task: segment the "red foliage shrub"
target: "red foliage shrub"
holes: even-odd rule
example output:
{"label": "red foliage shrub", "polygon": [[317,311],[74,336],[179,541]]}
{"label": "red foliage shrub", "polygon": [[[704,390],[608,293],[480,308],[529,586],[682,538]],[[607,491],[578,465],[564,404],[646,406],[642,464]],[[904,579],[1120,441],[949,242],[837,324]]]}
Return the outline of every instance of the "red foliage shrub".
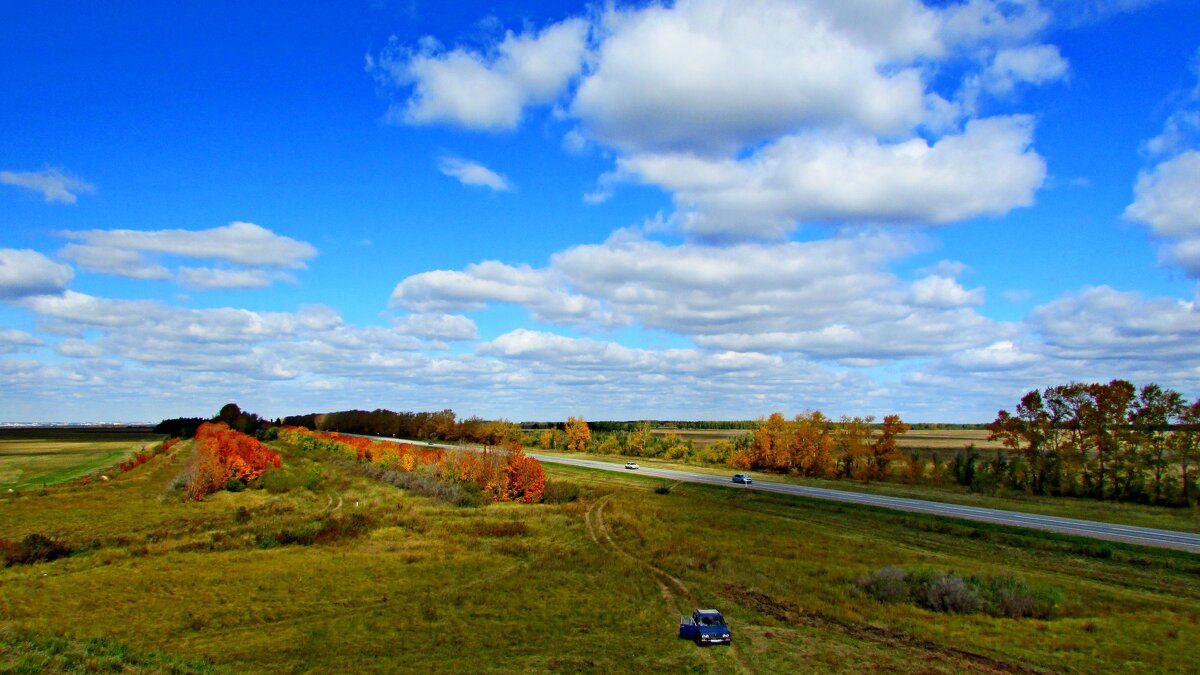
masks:
{"label": "red foliage shrub", "polygon": [[255,438],[232,430],[223,423],[204,423],[196,431],[197,456],[192,475],[187,487],[189,496],[198,501],[206,495],[221,489],[232,479],[249,481],[259,477],[269,467],[280,468],[281,457],[269,449]]}

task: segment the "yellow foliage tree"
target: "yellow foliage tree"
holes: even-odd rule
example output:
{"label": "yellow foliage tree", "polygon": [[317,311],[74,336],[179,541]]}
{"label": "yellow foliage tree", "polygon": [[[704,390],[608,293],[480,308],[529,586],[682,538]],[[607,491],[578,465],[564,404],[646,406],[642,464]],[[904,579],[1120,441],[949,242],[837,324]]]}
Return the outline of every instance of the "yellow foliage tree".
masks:
{"label": "yellow foliage tree", "polygon": [[572,416],[568,418],[566,425],[565,431],[567,438],[567,447],[569,451],[578,452],[584,451],[591,438],[590,430],[585,419]]}

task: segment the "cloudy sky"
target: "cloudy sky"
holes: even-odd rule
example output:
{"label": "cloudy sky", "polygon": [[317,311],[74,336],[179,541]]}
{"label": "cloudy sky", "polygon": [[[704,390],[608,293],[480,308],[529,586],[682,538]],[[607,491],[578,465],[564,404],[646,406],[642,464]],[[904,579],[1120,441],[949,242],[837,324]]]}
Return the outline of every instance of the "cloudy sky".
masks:
{"label": "cloudy sky", "polygon": [[988,421],[1030,388],[1119,377],[1200,395],[1200,17],[1193,0],[686,0],[672,3],[351,0],[297,11],[294,3],[3,3],[0,13],[0,422],[139,421],[213,413],[228,400],[268,416],[350,408],[437,409],[512,419],[734,419],[816,408],[834,416],[899,414],[909,421]]}

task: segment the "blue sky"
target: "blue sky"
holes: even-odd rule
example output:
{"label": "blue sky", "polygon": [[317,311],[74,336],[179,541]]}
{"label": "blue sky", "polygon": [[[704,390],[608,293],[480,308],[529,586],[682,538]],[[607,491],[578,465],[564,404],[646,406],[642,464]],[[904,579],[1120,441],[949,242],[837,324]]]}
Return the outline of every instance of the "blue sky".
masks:
{"label": "blue sky", "polygon": [[295,3],[7,3],[0,16],[0,422],[134,421],[213,413],[228,400],[268,416],[349,408],[438,409],[510,419],[734,419],[817,408],[833,416],[898,414],[910,421],[987,421],[1030,388],[1119,377],[1200,396],[1200,16],[1186,0],[968,0],[964,2],[771,0],[659,3],[377,2]]}

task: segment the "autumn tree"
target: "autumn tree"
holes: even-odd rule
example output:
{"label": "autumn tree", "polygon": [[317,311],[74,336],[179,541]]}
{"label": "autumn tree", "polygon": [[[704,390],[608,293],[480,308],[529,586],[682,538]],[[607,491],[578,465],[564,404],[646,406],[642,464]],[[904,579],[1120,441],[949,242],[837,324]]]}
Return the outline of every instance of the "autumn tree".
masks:
{"label": "autumn tree", "polygon": [[839,476],[865,479],[869,473],[869,465],[871,426],[875,418],[869,416],[864,418],[843,416],[837,425],[834,433],[835,445],[839,453],[836,459]]}
{"label": "autumn tree", "polygon": [[758,468],[785,472],[792,468],[794,457],[792,450],[793,439],[790,426],[781,413],[777,412],[772,414],[766,419],[761,421],[761,425],[754,433],[753,455],[749,460],[749,468]]}
{"label": "autumn tree", "polygon": [[1171,425],[1182,416],[1185,409],[1185,402],[1183,396],[1177,392],[1152,383],[1142,387],[1130,418],[1138,440],[1143,449],[1145,460],[1145,468],[1150,472],[1152,489],[1151,498],[1154,502],[1164,501],[1164,478],[1170,463],[1168,442],[1171,432]]}
{"label": "autumn tree", "polygon": [[796,416],[793,422],[792,441],[794,456],[793,464],[801,475],[822,478],[832,477],[836,472],[833,455],[835,444],[832,422],[819,411],[814,410]]}
{"label": "autumn tree", "polygon": [[1182,504],[1192,504],[1196,499],[1196,483],[1194,467],[1200,463],[1200,398],[1180,412],[1177,431],[1170,438],[1170,456],[1180,472]]}
{"label": "autumn tree", "polygon": [[1110,486],[1113,482],[1112,465],[1117,460],[1129,425],[1129,413],[1136,389],[1132,384],[1123,380],[1114,380],[1107,384],[1095,383],[1087,386],[1090,401],[1085,402],[1083,420],[1084,431],[1091,445],[1092,459],[1096,468],[1095,494],[1101,499],[1105,499],[1110,490],[1106,486],[1106,477]]}
{"label": "autumn tree", "polygon": [[650,429],[650,424],[647,420],[636,423],[626,438],[627,449],[630,454],[638,456],[644,456],[651,438]]}
{"label": "autumn tree", "polygon": [[581,452],[585,450],[591,438],[591,433],[586,420],[581,417],[572,417],[568,418],[565,428],[565,432],[567,439],[567,450],[574,452]]}
{"label": "autumn tree", "polygon": [[867,480],[885,480],[888,476],[891,462],[901,458],[898,449],[897,436],[908,431],[911,427],[902,421],[898,415],[889,415],[884,417],[883,423],[878,434],[872,440],[869,447],[870,452],[866,466],[863,472]]}

